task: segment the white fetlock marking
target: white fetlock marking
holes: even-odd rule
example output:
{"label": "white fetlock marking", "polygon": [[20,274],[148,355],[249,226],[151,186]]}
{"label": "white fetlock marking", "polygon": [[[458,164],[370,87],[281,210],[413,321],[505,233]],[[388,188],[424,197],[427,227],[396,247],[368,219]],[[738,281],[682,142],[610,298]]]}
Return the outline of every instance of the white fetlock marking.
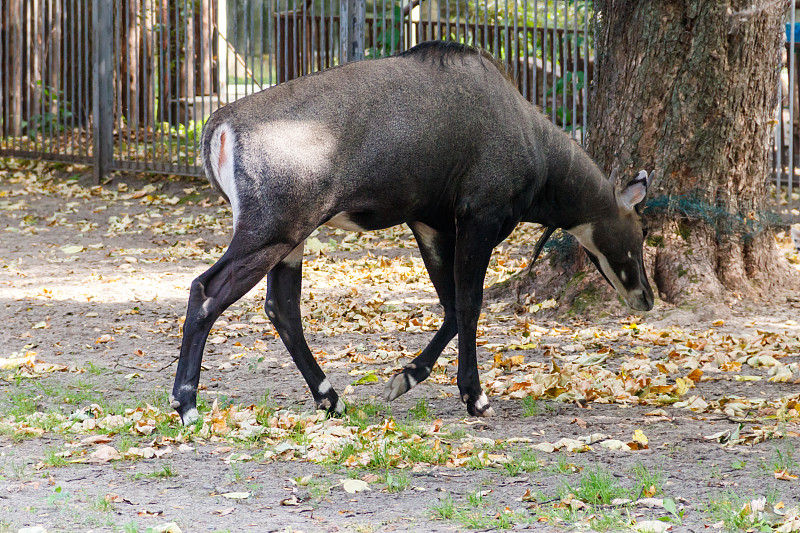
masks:
{"label": "white fetlock marking", "polygon": [[410,389],[417,385],[418,383],[410,374],[406,374],[406,377],[408,381],[408,389]]}
{"label": "white fetlock marking", "polygon": [[337,414],[343,414],[345,410],[345,406],[344,402],[340,399],[338,399],[337,402],[336,406],[335,411]]}
{"label": "white fetlock marking", "polygon": [[475,404],[475,408],[479,411],[489,404],[488,399],[484,392],[483,391]]}
{"label": "white fetlock marking", "polygon": [[320,385],[319,384],[318,392],[320,395],[324,395],[328,393],[331,389],[332,388],[330,383],[328,379],[326,377]]}
{"label": "white fetlock marking", "polygon": [[191,425],[199,419],[200,417],[198,410],[196,408],[192,408],[183,416],[182,421],[184,426],[188,426]]}

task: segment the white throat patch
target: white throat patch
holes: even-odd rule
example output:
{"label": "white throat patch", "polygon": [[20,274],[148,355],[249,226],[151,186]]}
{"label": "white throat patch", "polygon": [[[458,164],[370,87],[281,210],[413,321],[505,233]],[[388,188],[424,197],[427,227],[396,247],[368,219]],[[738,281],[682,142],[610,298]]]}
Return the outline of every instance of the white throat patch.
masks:
{"label": "white throat patch", "polygon": [[591,223],[585,223],[566,230],[576,238],[583,247],[596,256],[599,266],[614,288],[627,303],[631,295],[626,289],[616,273],[611,267],[605,255],[600,252],[593,241],[593,228]]}

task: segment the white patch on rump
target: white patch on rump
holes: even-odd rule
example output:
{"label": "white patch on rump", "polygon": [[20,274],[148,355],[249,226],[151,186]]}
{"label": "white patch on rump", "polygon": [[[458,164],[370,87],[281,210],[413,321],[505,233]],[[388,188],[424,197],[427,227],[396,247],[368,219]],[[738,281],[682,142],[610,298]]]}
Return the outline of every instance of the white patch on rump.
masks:
{"label": "white patch on rump", "polygon": [[234,132],[227,123],[222,123],[213,133],[211,138],[209,159],[214,179],[230,201],[233,214],[233,226],[235,231],[238,220],[240,202],[236,185],[234,171],[234,150],[236,146],[236,138]]}

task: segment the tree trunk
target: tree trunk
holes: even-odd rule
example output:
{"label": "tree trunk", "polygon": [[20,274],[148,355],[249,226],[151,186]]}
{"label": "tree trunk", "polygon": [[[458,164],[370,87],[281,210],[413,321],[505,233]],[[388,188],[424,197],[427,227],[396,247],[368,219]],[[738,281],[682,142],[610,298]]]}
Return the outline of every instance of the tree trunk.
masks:
{"label": "tree trunk", "polygon": [[770,0],[664,0],[657,2],[622,0],[600,0],[595,3],[598,15],[594,101],[591,107],[589,150],[596,162],[607,171],[616,166],[631,176],[640,169],[656,169],[645,217],[648,233],[648,269],[663,300],[677,303],[698,297],[751,296],[766,284],[785,283],[790,272],[775,245],[771,229],[768,200],[768,140],[774,129],[784,17],[790,2]]}

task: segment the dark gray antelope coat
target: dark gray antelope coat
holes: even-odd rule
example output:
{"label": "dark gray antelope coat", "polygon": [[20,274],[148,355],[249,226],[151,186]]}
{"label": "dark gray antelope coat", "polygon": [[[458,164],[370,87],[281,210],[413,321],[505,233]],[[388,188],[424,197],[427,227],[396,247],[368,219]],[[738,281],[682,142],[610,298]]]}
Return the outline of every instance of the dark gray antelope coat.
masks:
{"label": "dark gray antelope coat", "polygon": [[[206,125],[207,132],[223,121],[232,124],[239,149],[234,171],[245,186],[238,187],[239,197],[237,224],[247,219],[275,220],[277,231],[294,233],[281,237],[294,241],[340,212],[347,212],[354,224],[365,229],[375,229],[415,220],[453,231],[457,209],[469,208],[484,211],[486,216],[505,221],[508,232],[519,220],[535,217],[540,194],[547,186],[548,174],[558,174],[560,188],[566,178],[576,181],[572,186],[583,189],[587,175],[600,173],[578,147],[522,97],[491,58],[463,47],[433,46],[382,60],[355,63],[290,82],[233,103],[216,112]],[[548,213],[568,220],[572,215],[559,205],[542,206]],[[613,194],[608,180],[599,180],[600,194]],[[203,148],[207,151],[211,135],[205,135]],[[580,210],[582,206],[572,204],[568,210]]]}
{"label": "dark gray antelope coat", "polygon": [[234,236],[224,256],[192,284],[172,402],[186,424],[197,418],[196,395],[204,344],[215,318],[268,274],[267,312],[320,407],[341,413],[343,405],[311,353],[303,336],[299,308],[303,240],[322,223],[354,230],[382,228],[406,222],[411,227],[446,314],[442,326],[422,353],[386,385],[386,398],[391,401],[427,377],[442,349],[457,333],[459,338],[458,386],[469,413],[488,416],[492,413],[478,380],[475,339],[485,273],[493,247],[505,238],[521,219],[571,230],[631,308],[652,308],[652,294],[642,267],[642,230],[634,206],[643,200],[649,181],[641,176],[621,190],[606,180],[582,149],[526,102],[489,55],[455,43],[424,43],[397,57],[351,64],[283,84],[225,106],[213,114],[205,126],[202,143],[206,175],[229,200],[234,212]]}

